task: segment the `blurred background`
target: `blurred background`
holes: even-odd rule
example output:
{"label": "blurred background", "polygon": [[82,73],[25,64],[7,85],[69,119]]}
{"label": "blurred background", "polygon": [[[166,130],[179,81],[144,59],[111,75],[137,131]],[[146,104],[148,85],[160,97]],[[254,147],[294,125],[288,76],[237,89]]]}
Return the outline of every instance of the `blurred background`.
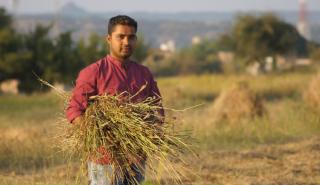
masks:
{"label": "blurred background", "polygon": [[[199,159],[186,153],[185,158],[192,162],[191,169],[183,180],[187,184],[320,184],[320,157],[319,152],[320,114],[320,78],[318,74],[320,61],[320,0],[271,0],[267,1],[251,0],[196,0],[180,0],[155,2],[146,0],[129,1],[67,0],[0,0],[0,184],[74,184],[76,178],[80,178],[80,184],[86,184],[86,177],[78,174],[79,162],[66,160],[56,145],[56,138],[59,133],[59,121],[63,116],[64,102],[52,91],[37,80],[37,76],[62,89],[70,91],[74,85],[78,73],[81,69],[103,57],[108,53],[108,46],[104,43],[109,18],[121,14],[129,15],[138,21],[138,44],[132,59],[150,68],[157,80],[166,108],[183,109],[201,104],[201,106],[180,112],[169,112],[168,115],[178,117],[181,122],[179,129],[189,130],[195,139]],[[164,173],[162,184],[171,184]],[[152,184],[151,178],[144,184]]]}

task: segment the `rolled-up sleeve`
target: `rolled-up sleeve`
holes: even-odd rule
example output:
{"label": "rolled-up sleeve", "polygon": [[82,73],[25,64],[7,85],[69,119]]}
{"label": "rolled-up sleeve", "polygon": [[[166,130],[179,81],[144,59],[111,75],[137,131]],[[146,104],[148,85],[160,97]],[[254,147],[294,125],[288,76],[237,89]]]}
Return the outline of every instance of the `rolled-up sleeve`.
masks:
{"label": "rolled-up sleeve", "polygon": [[98,75],[96,66],[92,65],[91,65],[81,71],[80,72],[76,81],[76,84],[72,92],[72,95],[68,105],[65,112],[66,116],[70,123],[76,118],[83,114],[85,110],[88,106],[88,101],[89,97],[97,94],[97,77]]}

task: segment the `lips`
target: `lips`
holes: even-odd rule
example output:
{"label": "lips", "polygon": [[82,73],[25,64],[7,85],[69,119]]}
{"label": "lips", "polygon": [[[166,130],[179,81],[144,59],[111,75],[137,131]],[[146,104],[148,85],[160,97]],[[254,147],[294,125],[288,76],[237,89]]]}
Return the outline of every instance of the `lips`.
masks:
{"label": "lips", "polygon": [[122,48],[122,51],[125,52],[131,52],[131,48],[129,47],[125,47],[127,48]]}

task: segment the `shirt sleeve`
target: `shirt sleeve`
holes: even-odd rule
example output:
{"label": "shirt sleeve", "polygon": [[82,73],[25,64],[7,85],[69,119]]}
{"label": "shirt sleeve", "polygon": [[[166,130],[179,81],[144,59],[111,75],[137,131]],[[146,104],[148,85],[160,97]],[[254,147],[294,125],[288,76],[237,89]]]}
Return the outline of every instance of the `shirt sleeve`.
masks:
{"label": "shirt sleeve", "polygon": [[97,70],[94,66],[90,66],[80,71],[80,72],[76,81],[76,84],[72,92],[72,95],[68,105],[65,112],[67,118],[70,123],[76,118],[83,114],[85,110],[88,106],[88,101],[89,97],[97,94]]}

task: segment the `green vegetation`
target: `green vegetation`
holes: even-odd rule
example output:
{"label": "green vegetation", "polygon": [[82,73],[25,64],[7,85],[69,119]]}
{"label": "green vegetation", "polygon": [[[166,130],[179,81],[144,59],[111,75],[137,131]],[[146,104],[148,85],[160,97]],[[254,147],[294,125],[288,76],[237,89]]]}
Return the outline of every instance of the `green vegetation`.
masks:
{"label": "green vegetation", "polygon": [[[48,88],[41,86],[37,79],[37,76],[51,83],[62,83],[70,85],[74,82],[77,75],[81,69],[103,57],[107,54],[108,48],[105,42],[105,39],[93,33],[91,35],[87,40],[81,39],[77,42],[72,40],[72,32],[61,33],[55,38],[50,37],[51,26],[45,26],[37,25],[33,30],[26,34],[18,33],[13,27],[13,22],[11,16],[2,8],[0,8],[0,83],[5,80],[10,79],[17,79],[20,81],[19,86],[19,90],[22,92],[29,93],[48,90]],[[149,45],[145,44],[142,35],[137,45],[136,51],[132,57],[138,61],[142,61],[147,55],[149,49]]]}
{"label": "green vegetation", "polygon": [[23,95],[17,96],[9,95],[5,96],[1,96],[0,101],[1,106],[0,107],[0,118],[1,128],[30,128],[30,122],[34,126],[40,125],[45,126],[47,120],[56,118],[60,114],[63,107],[63,103],[53,94],[45,94],[47,95],[39,94],[35,94],[30,96]]}
{"label": "green vegetation", "polygon": [[236,55],[241,58],[242,58],[247,62],[262,61],[265,57],[269,56],[280,55],[286,55],[307,56],[307,42],[298,32],[294,26],[280,20],[272,14],[265,14],[260,17],[256,17],[248,15],[240,16],[236,22],[232,30],[231,39],[233,41]]}
{"label": "green vegetation", "polygon": [[[133,57],[137,62],[142,62],[150,68],[156,76],[165,76],[199,74],[224,73],[238,73],[243,72],[245,67],[249,64],[255,62],[263,63],[266,57],[287,56],[310,57],[316,61],[319,59],[319,49],[318,44],[306,41],[297,31],[293,26],[279,19],[270,13],[260,16],[244,15],[237,18],[229,34],[222,35],[215,40],[206,40],[168,55],[164,54],[157,56],[157,52],[150,51],[150,45],[145,43],[142,35],[139,35],[139,39]],[[81,39],[77,42],[72,40],[72,32],[61,33],[55,38],[50,37],[51,26],[43,26],[37,25],[33,30],[26,34],[18,33],[13,27],[13,22],[11,17],[4,9],[0,9],[0,82],[9,79],[17,79],[20,81],[19,86],[20,91],[28,93],[48,90],[45,87],[41,88],[40,84],[36,79],[36,75],[52,84],[56,82],[67,84],[69,85],[73,83],[79,71],[84,67],[94,62],[107,54],[108,47],[105,43],[105,39],[93,33],[87,40]],[[222,61],[218,54],[220,50],[230,52],[234,55],[234,61],[228,63]]]}

